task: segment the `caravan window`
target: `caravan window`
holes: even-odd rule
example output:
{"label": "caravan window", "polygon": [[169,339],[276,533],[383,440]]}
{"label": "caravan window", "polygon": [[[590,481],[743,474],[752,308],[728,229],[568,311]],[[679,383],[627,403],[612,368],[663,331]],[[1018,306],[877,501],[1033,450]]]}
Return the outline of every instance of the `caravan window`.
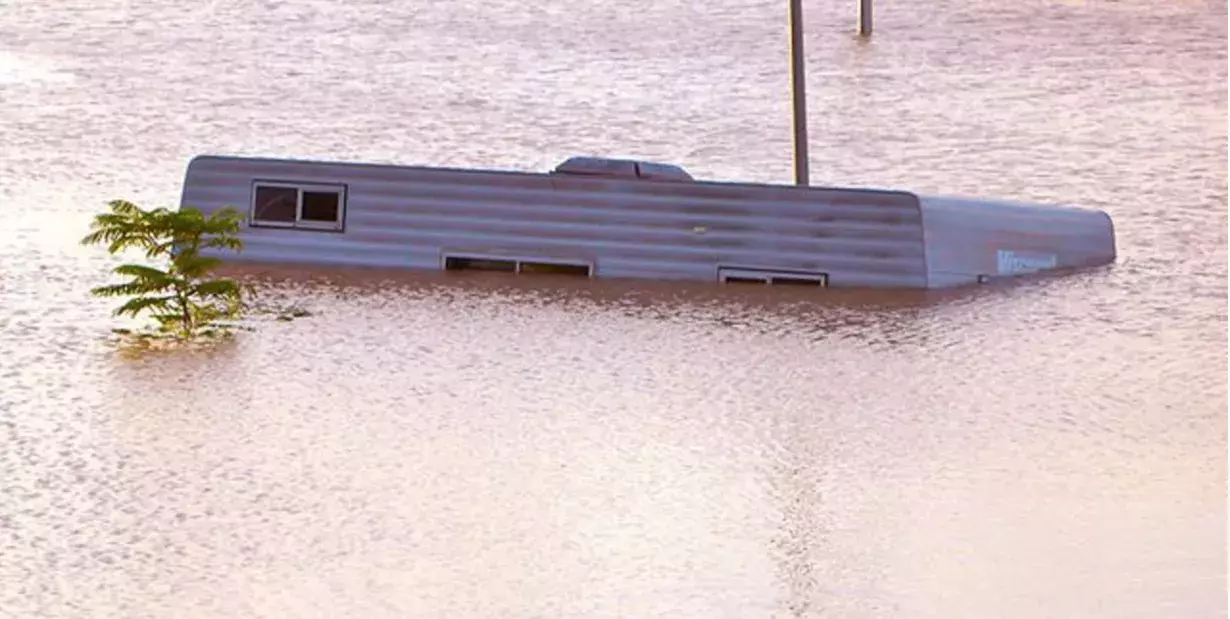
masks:
{"label": "caravan window", "polygon": [[264,186],[257,186],[255,193],[255,201],[252,219],[267,222],[294,223],[296,219],[298,192],[295,188]]}
{"label": "caravan window", "polygon": [[346,191],[344,186],[313,185],[273,182],[258,182],[254,184],[251,214],[251,225],[261,227],[286,227],[341,231],[344,226],[344,216]]}

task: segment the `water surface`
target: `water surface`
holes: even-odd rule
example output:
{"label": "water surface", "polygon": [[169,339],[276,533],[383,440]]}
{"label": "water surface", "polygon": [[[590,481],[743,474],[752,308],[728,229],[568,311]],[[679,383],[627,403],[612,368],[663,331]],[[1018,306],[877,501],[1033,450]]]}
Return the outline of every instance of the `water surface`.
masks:
{"label": "water surface", "polygon": [[1017,285],[943,294],[751,292],[701,286],[552,282],[382,272],[245,269],[270,295],[311,309],[312,317],[274,322],[215,350],[126,357],[106,343],[111,304],[87,296],[116,260],[75,243],[107,198],[175,205],[186,160],[205,152],[542,170],[573,154],[632,156],[678,163],[700,178],[790,181],[785,2],[327,2],[0,0],[0,513],[0,615],[28,617],[1226,617],[1226,3],[1190,1],[880,2],[873,39],[856,40],[850,2],[806,1],[813,182],[1061,202],[1105,209],[1116,219],[1121,257],[1113,267]]}

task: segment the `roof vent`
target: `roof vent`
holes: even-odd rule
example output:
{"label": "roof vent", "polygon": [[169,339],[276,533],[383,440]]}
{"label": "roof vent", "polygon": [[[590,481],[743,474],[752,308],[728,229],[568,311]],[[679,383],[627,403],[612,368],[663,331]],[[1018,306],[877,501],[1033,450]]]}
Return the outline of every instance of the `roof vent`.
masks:
{"label": "roof vent", "polygon": [[676,165],[632,160],[580,156],[567,159],[553,170],[551,174],[586,176],[664,181],[693,182],[694,178],[682,168]]}

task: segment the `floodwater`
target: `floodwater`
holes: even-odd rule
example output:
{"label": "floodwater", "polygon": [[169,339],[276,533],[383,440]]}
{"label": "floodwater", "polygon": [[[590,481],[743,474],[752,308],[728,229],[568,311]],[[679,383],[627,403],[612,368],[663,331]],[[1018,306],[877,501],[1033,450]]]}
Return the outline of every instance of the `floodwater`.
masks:
{"label": "floodwater", "polygon": [[474,1],[428,2],[0,0],[0,617],[231,617],[1226,617],[1226,3],[1191,0],[882,0],[871,40],[853,37],[853,1],[805,0],[814,182],[1074,203],[1108,210],[1118,224],[1120,257],[1112,268],[947,294],[782,291],[774,296],[703,286],[580,283],[350,271],[244,269],[269,295],[314,313],[292,322],[267,321],[216,350],[124,356],[107,343],[112,303],[87,296],[117,260],[76,243],[107,198],[173,206],[187,159],[208,152],[544,170],[571,154],[626,155],[679,163],[701,178],[790,182],[785,0]]}

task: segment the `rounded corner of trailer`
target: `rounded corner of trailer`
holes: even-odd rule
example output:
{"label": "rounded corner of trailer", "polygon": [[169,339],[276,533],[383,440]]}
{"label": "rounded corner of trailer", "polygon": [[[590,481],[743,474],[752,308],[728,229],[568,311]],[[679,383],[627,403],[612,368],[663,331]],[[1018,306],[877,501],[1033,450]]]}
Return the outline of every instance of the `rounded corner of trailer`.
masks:
{"label": "rounded corner of trailer", "polygon": [[1101,255],[1097,260],[1097,264],[1114,264],[1118,258],[1118,243],[1116,225],[1114,219],[1109,212],[1103,209],[1090,209],[1083,209],[1088,215],[1092,226],[1096,226],[1098,221],[1103,226],[1096,231],[1103,249]]}
{"label": "rounded corner of trailer", "polygon": [[1118,243],[1116,225],[1113,217],[1107,212],[1103,210],[1097,211],[1105,218],[1108,244],[1109,244],[1109,258],[1108,263],[1115,263],[1118,258]]}
{"label": "rounded corner of trailer", "polygon": [[1113,240],[1115,236],[1116,232],[1116,225],[1113,217],[1105,210],[1100,209],[1095,211],[1104,218],[1108,232]]}
{"label": "rounded corner of trailer", "polygon": [[203,153],[198,153],[189,158],[185,166],[185,170],[190,172],[192,170],[203,162],[207,160],[216,158],[216,156]]}

